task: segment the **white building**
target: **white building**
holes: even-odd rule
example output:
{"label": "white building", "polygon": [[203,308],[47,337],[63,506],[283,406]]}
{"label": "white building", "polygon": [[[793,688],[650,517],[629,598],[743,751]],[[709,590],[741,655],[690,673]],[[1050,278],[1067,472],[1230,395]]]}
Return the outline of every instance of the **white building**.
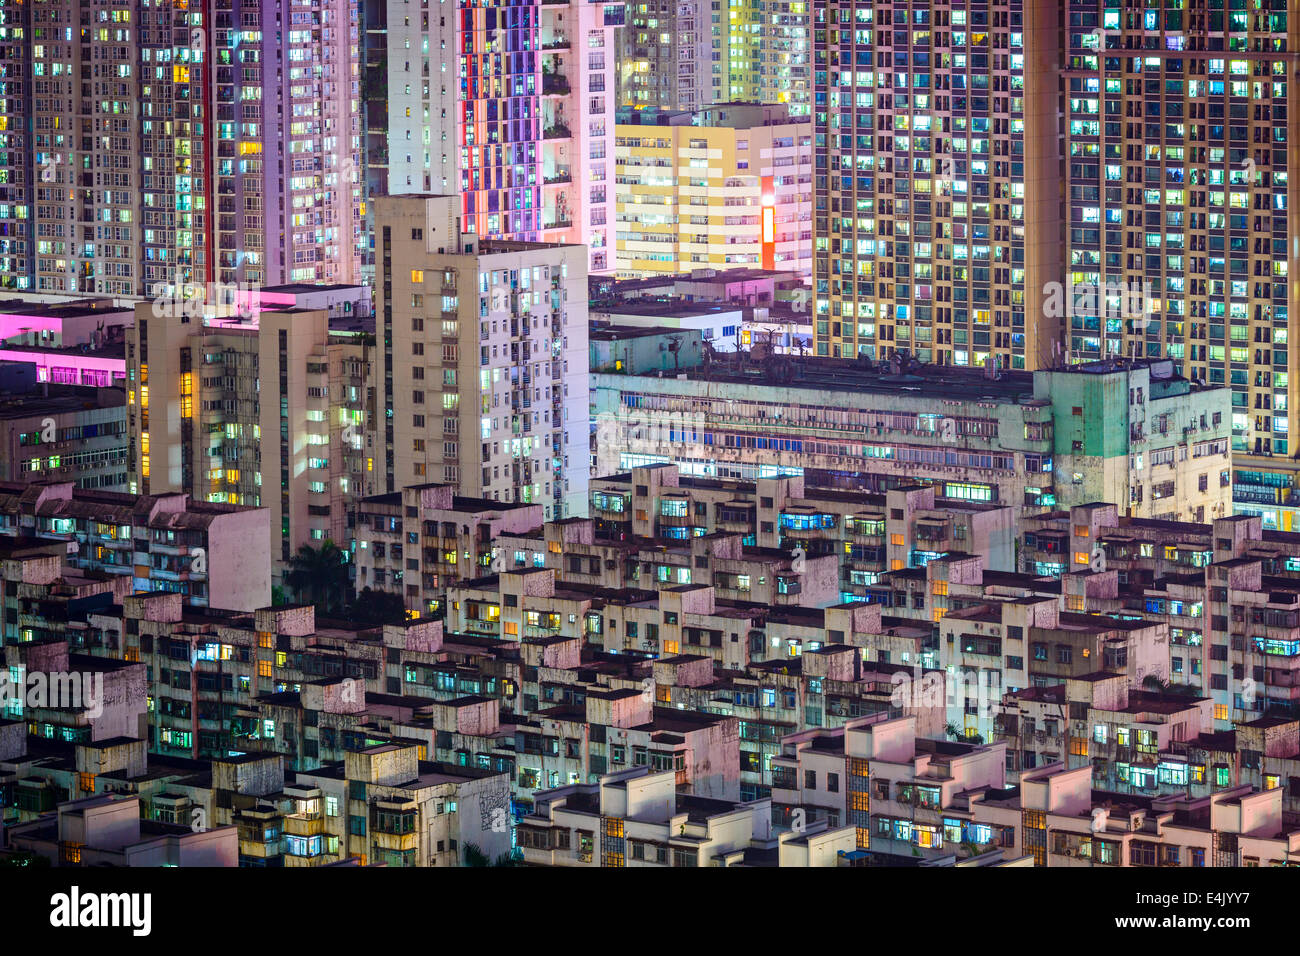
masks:
{"label": "white building", "polygon": [[546,519],[586,514],[589,442],[587,250],[581,245],[478,240],[462,233],[459,196],[411,195],[376,199],[377,311],[375,469],[385,493],[432,481],[457,485],[464,496],[543,505]]}

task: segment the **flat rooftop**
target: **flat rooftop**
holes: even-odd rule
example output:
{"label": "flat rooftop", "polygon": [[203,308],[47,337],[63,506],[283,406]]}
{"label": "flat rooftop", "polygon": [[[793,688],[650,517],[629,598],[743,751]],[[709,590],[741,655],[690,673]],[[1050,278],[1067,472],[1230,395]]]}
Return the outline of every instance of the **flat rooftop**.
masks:
{"label": "flat rooftop", "polygon": [[[1046,406],[1046,400],[1033,398],[1033,373],[1003,370],[993,379],[982,369],[914,363],[903,369],[866,360],[834,359],[805,356],[783,356],[789,376],[778,383],[783,389],[866,394],[914,395],[922,397]],[[673,376],[660,378],[656,375],[619,375],[620,381],[643,380],[660,382],[659,388],[672,388],[671,382],[682,380],[749,385],[770,388],[774,385],[771,372],[760,363],[748,363],[738,367],[725,359],[713,363],[707,368],[685,368],[675,371]],[[824,395],[815,398],[815,404],[825,405]],[[609,311],[631,313],[627,307]]]}

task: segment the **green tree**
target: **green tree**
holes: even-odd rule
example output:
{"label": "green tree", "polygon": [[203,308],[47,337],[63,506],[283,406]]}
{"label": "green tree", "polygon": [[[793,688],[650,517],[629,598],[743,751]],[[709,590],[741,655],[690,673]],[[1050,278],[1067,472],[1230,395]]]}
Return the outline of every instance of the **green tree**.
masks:
{"label": "green tree", "polygon": [[1152,674],[1145,677],[1142,683],[1143,689],[1164,695],[1181,696],[1195,696],[1199,693],[1196,688],[1186,684],[1163,680],[1156,675]]}
{"label": "green tree", "polygon": [[487,867],[491,865],[489,857],[485,854],[477,844],[471,843],[466,843],[463,848],[463,865],[467,867]]}
{"label": "green tree", "polygon": [[373,589],[367,586],[358,595],[348,611],[349,621],[369,626],[376,626],[384,624],[400,624],[406,620],[406,612],[402,597],[396,593]]}
{"label": "green tree", "polygon": [[517,867],[522,865],[523,858],[522,851],[516,848],[500,854],[493,860],[475,843],[466,843],[463,849],[463,865],[469,867]]}
{"label": "green tree", "polygon": [[348,581],[346,554],[327,538],[318,548],[307,545],[301,546],[291,560],[289,569],[285,576],[285,582],[298,602],[312,604],[327,614],[341,608]]}

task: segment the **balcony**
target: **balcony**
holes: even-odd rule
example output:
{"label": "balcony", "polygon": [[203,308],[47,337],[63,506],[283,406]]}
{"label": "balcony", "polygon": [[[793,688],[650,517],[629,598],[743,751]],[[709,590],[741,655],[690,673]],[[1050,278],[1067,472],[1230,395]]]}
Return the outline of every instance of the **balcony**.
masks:
{"label": "balcony", "polygon": [[323,835],[324,831],[324,819],[322,814],[318,813],[310,814],[295,814],[284,817],[284,834],[288,835],[305,837]]}
{"label": "balcony", "polygon": [[572,183],[571,167],[566,166],[562,166],[545,175],[544,179],[544,183],[548,185]]}
{"label": "balcony", "polygon": [[556,123],[545,128],[543,134],[543,138],[548,140],[555,139],[566,139],[571,138],[572,134],[570,128],[566,125],[562,123]]}
{"label": "balcony", "polygon": [[948,522],[941,522],[924,520],[917,523],[915,530],[915,536],[918,541],[926,541],[933,542],[946,540],[949,536]]}
{"label": "balcony", "polygon": [[565,77],[547,73],[543,75],[542,91],[543,95],[568,95],[572,91],[569,82]]}
{"label": "balcony", "polygon": [[380,832],[372,830],[371,835],[373,844],[376,849],[403,852],[412,851],[418,849],[419,835],[415,831],[401,834]]}

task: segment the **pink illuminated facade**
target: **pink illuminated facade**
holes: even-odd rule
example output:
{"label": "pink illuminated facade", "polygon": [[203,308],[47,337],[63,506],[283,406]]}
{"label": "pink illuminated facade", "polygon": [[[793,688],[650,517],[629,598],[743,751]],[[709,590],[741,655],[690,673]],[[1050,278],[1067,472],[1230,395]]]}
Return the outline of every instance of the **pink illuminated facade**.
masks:
{"label": "pink illuminated facade", "polygon": [[125,356],[89,355],[77,351],[13,348],[0,348],[0,362],[28,363],[37,365],[37,380],[42,383],[80,385],[99,387],[125,387]]}
{"label": "pink illuminated facade", "polygon": [[496,4],[463,3],[451,14],[413,13],[402,0],[390,0],[387,13],[388,107],[388,188],[391,195],[419,193],[461,194],[463,229],[482,238],[588,244],[590,273],[613,269],[612,228],[614,217],[614,100],[616,37],[624,21],[624,4],[555,0],[505,0]]}

